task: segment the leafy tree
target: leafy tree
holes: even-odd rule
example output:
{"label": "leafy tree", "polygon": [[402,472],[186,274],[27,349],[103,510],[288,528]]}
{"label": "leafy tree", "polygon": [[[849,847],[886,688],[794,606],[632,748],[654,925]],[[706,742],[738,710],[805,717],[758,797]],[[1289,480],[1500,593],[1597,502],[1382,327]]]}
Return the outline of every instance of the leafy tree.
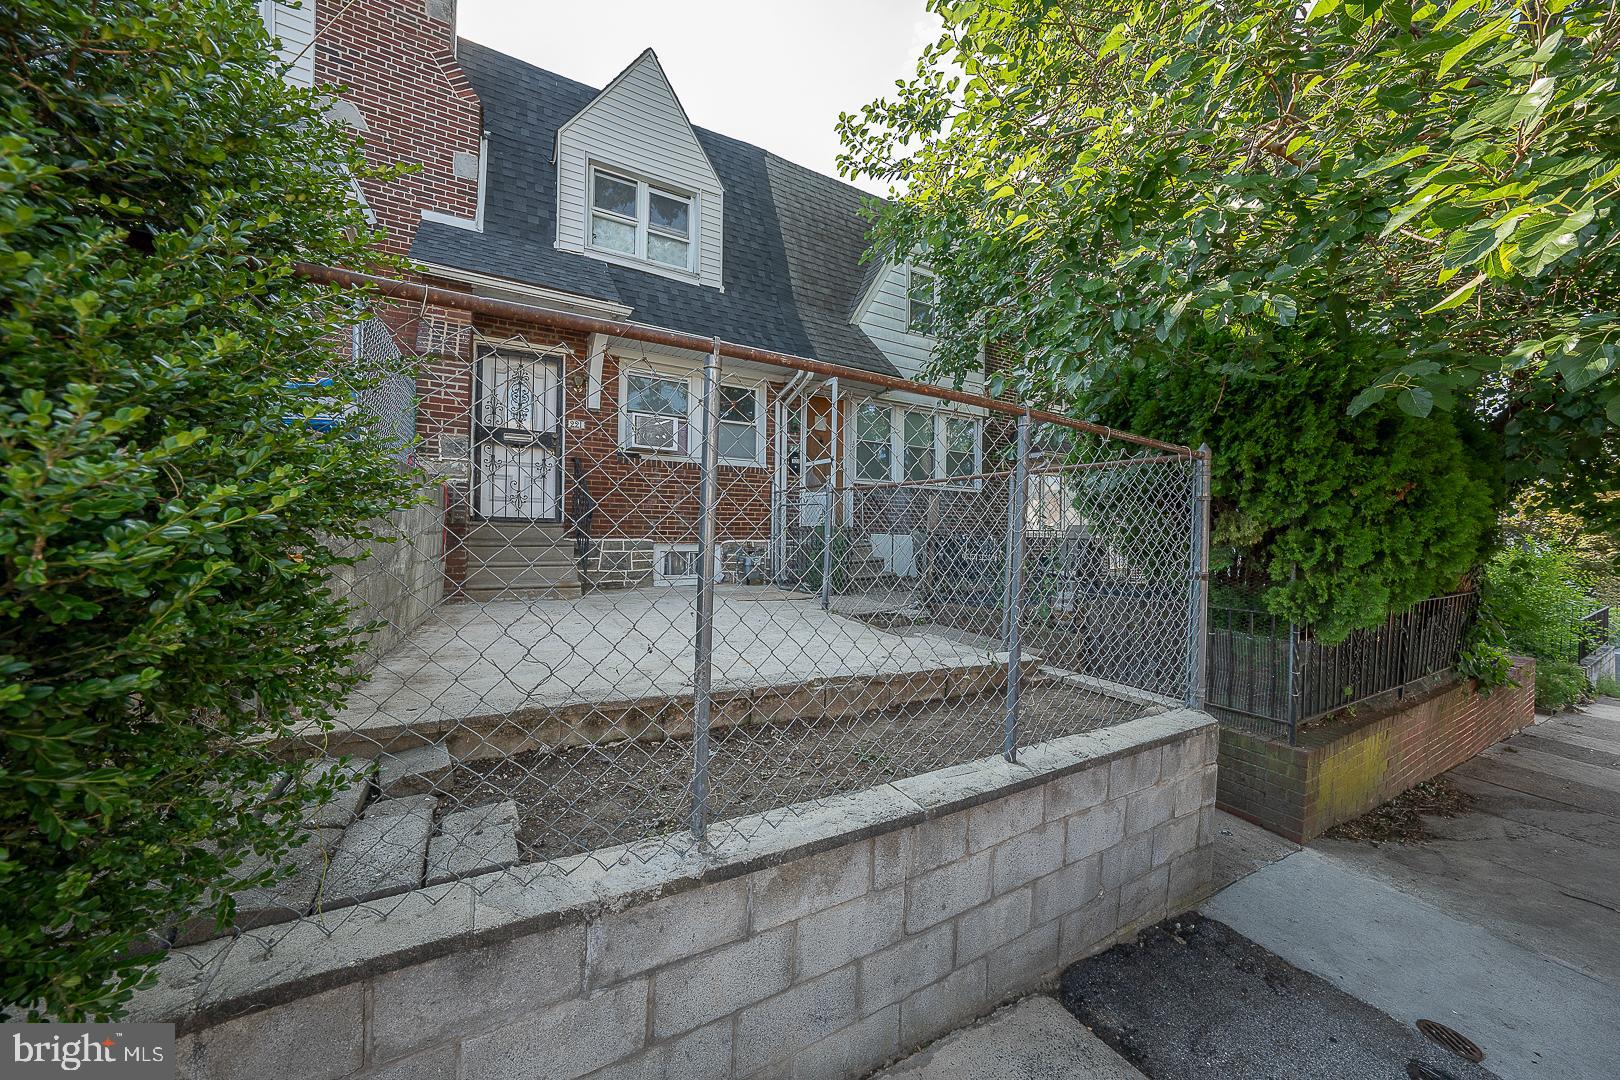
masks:
{"label": "leafy tree", "polygon": [[[1117,399],[1122,385],[1142,393],[1185,367],[1206,384],[1251,393],[1298,378],[1306,364],[1354,368],[1362,381],[1324,406],[1376,426],[1396,411],[1419,418],[1452,414],[1488,425],[1509,488],[1538,483],[1552,500],[1600,527],[1620,531],[1620,504],[1608,497],[1620,475],[1620,123],[1620,9],[1609,0],[1317,0],[1305,7],[1295,0],[936,0],[946,30],[895,94],[840,120],[846,170],[891,180],[904,193],[878,223],[877,243],[927,261],[936,272],[942,371],[968,371],[986,340],[1009,342],[1022,363],[1004,376],[1051,402],[1100,415],[1141,404]],[[1271,563],[1276,582],[1302,568]]]}
{"label": "leafy tree", "polygon": [[1104,414],[1109,423],[1151,435],[1182,437],[1225,449],[1213,458],[1212,560],[1217,570],[1240,573],[1260,551],[1274,580],[1267,600],[1276,610],[1311,620],[1319,638],[1331,642],[1430,596],[1456,591],[1483,558],[1495,533],[1501,481],[1496,436],[1465,412],[1419,419],[1393,409],[1378,409],[1356,418],[1346,417],[1345,405],[1373,371],[1369,360],[1337,353],[1334,364],[1321,363],[1323,350],[1307,339],[1275,344],[1267,378],[1238,378],[1201,366],[1147,367],[1121,372]]}
{"label": "leafy tree", "polygon": [[1575,704],[1590,687],[1577,661],[1579,650],[1592,634],[1592,626],[1582,620],[1593,610],[1592,581],[1580,552],[1554,539],[1507,544],[1490,558],[1483,575],[1479,625],[1475,633],[1474,649],[1483,655],[1494,649],[1504,653],[1531,656],[1537,659],[1536,686],[1537,705],[1554,710]]}
{"label": "leafy tree", "polygon": [[245,0],[108,0],[95,4],[17,0],[0,7],[0,113],[0,473],[0,1014],[69,1017],[112,1015],[142,976],[144,935],[207,902],[229,911],[223,891],[243,857],[285,851],[303,806],[329,786],[302,775],[279,791],[275,763],[253,748],[259,741],[329,717],[347,689],[356,642],[345,605],[326,589],[327,538],[364,538],[363,523],[407,504],[410,487],[379,440],[358,423],[307,424],[327,403],[311,398],[310,375],[330,371],[354,301],[299,281],[293,261],[363,262],[372,239],[343,171],[363,166],[350,137],[323,118],[320,95],[283,84],[253,5]]}

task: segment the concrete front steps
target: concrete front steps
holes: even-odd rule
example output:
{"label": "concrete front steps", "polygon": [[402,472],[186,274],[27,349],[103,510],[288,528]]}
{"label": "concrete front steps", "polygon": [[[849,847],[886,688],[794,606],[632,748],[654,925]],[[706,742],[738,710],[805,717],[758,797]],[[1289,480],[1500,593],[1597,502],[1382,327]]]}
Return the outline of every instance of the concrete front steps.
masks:
{"label": "concrete front steps", "polygon": [[[347,773],[335,799],[310,811],[305,823],[309,839],[283,856],[273,882],[233,893],[236,911],[232,926],[221,930],[211,913],[198,913],[175,929],[173,944],[182,946],[326,911],[385,898],[449,880],[510,866],[519,862],[517,806],[511,800],[465,809],[443,807],[440,793],[451,769],[449,751],[440,743],[385,755],[378,761],[341,763],[330,758],[307,766],[324,773],[341,768]],[[252,856],[235,872],[238,879],[262,872],[272,862]]]}
{"label": "concrete front steps", "polygon": [[572,539],[561,524],[483,521],[472,524],[463,541],[467,557],[467,575],[460,588],[465,599],[490,600],[514,598],[537,599],[575,599],[581,595],[582,588]]}

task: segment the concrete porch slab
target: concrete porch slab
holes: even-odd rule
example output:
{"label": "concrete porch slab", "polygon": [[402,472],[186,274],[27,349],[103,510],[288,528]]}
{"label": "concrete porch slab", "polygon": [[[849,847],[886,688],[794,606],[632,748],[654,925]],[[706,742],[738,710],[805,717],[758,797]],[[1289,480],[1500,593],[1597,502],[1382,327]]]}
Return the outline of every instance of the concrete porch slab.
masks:
{"label": "concrete porch slab", "polygon": [[[346,704],[327,742],[330,752],[373,756],[380,751],[409,747],[456,728],[464,729],[463,745],[450,747],[457,759],[513,752],[513,729],[553,721],[589,742],[607,735],[633,739],[649,728],[678,735],[688,716],[693,681],[694,587],[661,587],[587,594],[581,599],[448,604],[381,661]],[[766,587],[728,586],[717,590],[714,635],[714,689],[717,700],[716,726],[745,721],[760,694],[769,699],[757,707],[777,720],[787,715],[825,715],[847,700],[851,680],[882,680],[863,708],[992,689],[1005,674],[1006,655],[927,634],[889,632],[821,608],[816,598]]]}

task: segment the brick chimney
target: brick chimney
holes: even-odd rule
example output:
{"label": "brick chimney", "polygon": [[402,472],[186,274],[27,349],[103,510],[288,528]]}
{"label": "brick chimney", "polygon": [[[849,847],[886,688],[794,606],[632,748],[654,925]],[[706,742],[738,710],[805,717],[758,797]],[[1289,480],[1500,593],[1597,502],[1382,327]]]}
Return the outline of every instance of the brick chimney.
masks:
{"label": "brick chimney", "polygon": [[346,88],[333,111],[348,121],[365,144],[368,159],[376,164],[417,163],[420,171],[384,184],[362,181],[364,195],[379,224],[388,230],[388,250],[407,252],[424,214],[472,225],[478,217],[482,145],[482,105],[456,59],[456,0],[315,0],[318,32],[314,81]]}

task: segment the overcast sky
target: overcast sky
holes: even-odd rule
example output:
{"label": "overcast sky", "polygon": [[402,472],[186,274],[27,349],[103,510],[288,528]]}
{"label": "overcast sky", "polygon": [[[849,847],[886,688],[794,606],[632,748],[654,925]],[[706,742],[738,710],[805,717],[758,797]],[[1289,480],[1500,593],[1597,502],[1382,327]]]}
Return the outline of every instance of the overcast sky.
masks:
{"label": "overcast sky", "polygon": [[[459,0],[458,32],[463,36],[594,87],[605,85],[647,47],[653,47],[694,124],[755,144],[818,171],[837,176],[835,159],[841,147],[834,126],[840,111],[854,111],[910,75],[923,44],[937,34],[939,22],[925,11],[923,0],[699,0],[683,4],[651,0],[587,0],[565,4],[555,0]],[[882,189],[863,179],[859,185],[882,195]]]}

